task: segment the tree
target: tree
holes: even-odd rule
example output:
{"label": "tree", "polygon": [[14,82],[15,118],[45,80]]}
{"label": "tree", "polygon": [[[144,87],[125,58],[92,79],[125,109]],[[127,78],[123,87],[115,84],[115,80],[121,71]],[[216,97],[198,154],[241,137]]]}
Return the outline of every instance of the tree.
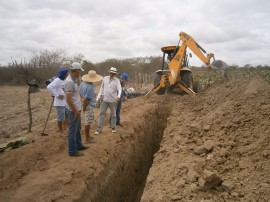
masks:
{"label": "tree", "polygon": [[39,80],[43,83],[49,78],[51,78],[58,70],[62,65],[64,62],[65,54],[64,50],[60,49],[50,50],[44,49],[46,50],[42,50],[38,53],[34,53],[31,57],[29,61],[30,66],[34,68],[36,73],[38,76]]}
{"label": "tree", "polygon": [[251,68],[253,66],[250,64],[246,64],[245,66],[244,64],[244,68]]}
{"label": "tree", "polygon": [[83,63],[84,59],[85,56],[81,53],[77,53],[79,54],[72,55],[74,56],[66,57],[62,60],[64,60],[62,64],[65,66],[68,66],[75,62]]}
{"label": "tree", "polygon": [[64,61],[64,50],[60,49],[50,50],[44,49],[46,50],[42,50],[38,53],[34,53],[31,57],[29,61],[29,63],[33,66],[37,68],[47,68],[51,69],[52,68],[59,67]]}

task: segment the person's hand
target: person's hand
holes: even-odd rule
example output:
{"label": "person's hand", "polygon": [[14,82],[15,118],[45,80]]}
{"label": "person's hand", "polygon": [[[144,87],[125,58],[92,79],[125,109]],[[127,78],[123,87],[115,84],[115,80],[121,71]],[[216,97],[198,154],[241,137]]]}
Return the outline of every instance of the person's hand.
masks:
{"label": "person's hand", "polygon": [[117,104],[119,102],[120,98],[118,96],[116,99]]}
{"label": "person's hand", "polygon": [[103,99],[103,96],[102,96],[98,98],[97,101],[97,102],[101,103]]}
{"label": "person's hand", "polygon": [[80,117],[80,113],[77,109],[75,112],[75,119],[79,118]]}
{"label": "person's hand", "polygon": [[100,102],[98,102],[100,101],[96,102],[96,108],[100,108]]}
{"label": "person's hand", "polygon": [[125,101],[129,100],[128,99],[125,95],[124,100]]}
{"label": "person's hand", "polygon": [[64,95],[60,95],[59,94],[58,99],[64,99]]}

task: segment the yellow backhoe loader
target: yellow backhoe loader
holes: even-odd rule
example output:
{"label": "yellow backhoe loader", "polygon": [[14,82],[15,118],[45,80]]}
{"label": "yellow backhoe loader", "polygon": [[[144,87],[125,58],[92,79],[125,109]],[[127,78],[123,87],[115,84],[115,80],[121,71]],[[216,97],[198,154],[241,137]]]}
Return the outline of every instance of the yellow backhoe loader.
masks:
{"label": "yellow backhoe loader", "polygon": [[[187,54],[187,47],[206,65],[211,69],[210,60],[215,61],[214,54],[211,53],[207,54],[205,50],[189,35],[183,32],[179,33],[180,38],[179,42],[177,46],[170,46],[162,47],[161,50],[163,53],[163,60],[162,69],[157,71],[155,77],[154,82],[154,86],[145,96],[146,101],[150,96],[156,93],[160,95],[166,93],[167,91],[176,87],[180,87],[182,90],[191,95],[195,95],[197,91],[196,87],[194,85],[192,76],[191,71],[188,67],[188,58],[189,54]],[[167,61],[170,64],[166,65],[165,64],[166,55],[167,57]],[[180,41],[183,43],[179,46]]]}

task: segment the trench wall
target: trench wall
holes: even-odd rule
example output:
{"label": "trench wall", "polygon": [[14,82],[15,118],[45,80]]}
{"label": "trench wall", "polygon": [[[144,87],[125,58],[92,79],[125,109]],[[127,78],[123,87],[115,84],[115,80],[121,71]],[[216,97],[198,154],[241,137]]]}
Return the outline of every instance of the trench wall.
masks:
{"label": "trench wall", "polygon": [[137,121],[133,121],[139,125],[134,125],[131,133],[126,135],[122,142],[121,146],[113,153],[107,161],[103,171],[97,176],[85,181],[86,185],[86,189],[82,193],[79,199],[74,201],[102,201],[107,202],[118,201],[140,201],[149,170],[153,161],[153,155],[158,151],[163,132],[167,123],[167,117],[170,112],[162,102],[160,103],[152,104],[141,116],[133,117]]}

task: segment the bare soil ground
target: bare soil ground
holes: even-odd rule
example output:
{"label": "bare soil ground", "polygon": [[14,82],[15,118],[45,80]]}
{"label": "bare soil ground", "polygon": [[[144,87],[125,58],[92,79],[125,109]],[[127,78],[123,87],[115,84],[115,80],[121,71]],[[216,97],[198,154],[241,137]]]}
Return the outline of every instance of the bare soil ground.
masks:
{"label": "bare soil ground", "polygon": [[270,97],[270,88],[269,84],[257,76],[256,78],[241,80],[233,80],[222,83],[208,89],[197,97],[193,98],[184,95],[179,101],[175,96],[171,98],[172,111],[168,119],[168,124],[164,132],[160,150],[155,155],[154,162],[150,170],[142,199],[142,201],[218,201],[270,201]]}
{"label": "bare soil ground", "polygon": [[[97,191],[100,191],[98,183],[96,179],[100,175],[104,176],[103,171],[119,149],[122,156],[125,155],[123,151],[126,146],[126,139],[133,138],[134,129],[132,128],[134,118],[139,120],[135,124],[141,121],[140,116],[146,109],[148,112],[152,105],[146,106],[142,97],[124,102],[122,110],[124,127],[118,127],[116,135],[112,134],[108,124],[109,110],[107,112],[107,120],[105,120],[102,135],[95,136],[94,131],[97,126],[97,122],[91,130],[91,136],[94,136],[95,144],[84,144],[91,148],[84,151],[85,156],[77,158],[68,156],[67,149],[67,136],[59,134],[57,130],[55,109],[53,107],[50,116],[49,121],[45,130],[48,136],[42,136],[41,133],[51,105],[52,98],[46,89],[41,89],[40,93],[31,94],[31,102],[33,117],[33,125],[31,133],[27,133],[28,123],[27,100],[27,93],[28,87],[21,87],[5,86],[0,89],[1,103],[1,139],[0,143],[10,141],[17,137],[27,137],[31,143],[16,149],[0,153],[0,189],[1,201],[72,201],[79,198],[84,190],[91,186],[91,192],[94,192],[92,186],[86,184],[86,179],[94,179],[93,186],[96,186]],[[137,90],[145,91],[149,86],[142,87],[141,85],[129,85]],[[84,119],[82,114],[82,135],[84,132]],[[95,116],[97,120],[99,110],[95,109]],[[97,92],[99,88],[98,85],[95,87]],[[122,159],[118,155],[116,159]],[[118,164],[112,163],[112,167]]]}
{"label": "bare soil ground", "polygon": [[[112,134],[106,121],[102,135],[94,137],[95,143],[89,145],[89,149],[84,151],[84,156],[76,158],[68,157],[67,152],[67,136],[61,136],[57,131],[54,108],[46,129],[47,136],[41,136],[44,124],[52,99],[46,89],[31,95],[34,127],[31,134],[26,133],[28,120],[26,103],[27,95],[27,87],[1,87],[0,91],[1,113],[1,125],[0,129],[1,141],[6,141],[18,136],[28,136],[32,142],[17,149],[11,150],[0,154],[0,189],[1,201],[95,201],[93,195],[98,196],[100,200],[102,195],[115,196],[98,201],[135,201],[140,200],[136,197],[129,197],[124,200],[119,195],[108,190],[125,190],[131,194],[132,187],[126,183],[137,183],[138,179],[142,177],[137,166],[150,163],[142,160],[137,160],[135,156],[144,156],[148,150],[140,149],[149,146],[149,142],[154,138],[149,134],[163,133],[159,151],[155,154],[153,164],[148,175],[141,201],[270,201],[270,136],[270,85],[260,78],[256,77],[252,79],[236,80],[229,80],[207,89],[199,95],[194,97],[176,95],[160,96],[155,95],[145,102],[142,97],[129,100],[123,104],[122,116],[124,127],[117,127],[117,134]],[[208,185],[206,176],[213,172],[221,182],[215,184],[210,180]],[[164,131],[155,131],[161,124],[167,124]],[[132,171],[125,179],[119,180],[128,171]],[[3,138],[9,134],[11,138]]]}

